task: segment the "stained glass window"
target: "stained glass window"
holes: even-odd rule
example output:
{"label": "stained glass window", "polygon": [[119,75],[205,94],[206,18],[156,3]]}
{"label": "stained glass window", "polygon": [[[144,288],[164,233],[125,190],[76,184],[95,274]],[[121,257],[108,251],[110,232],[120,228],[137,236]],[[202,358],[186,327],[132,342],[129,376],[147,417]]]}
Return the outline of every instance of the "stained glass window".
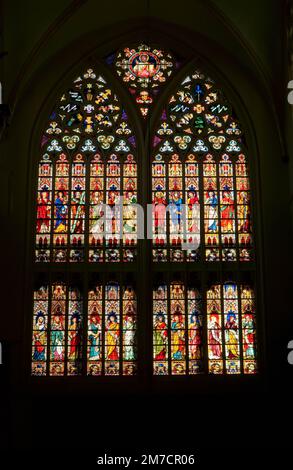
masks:
{"label": "stained glass window", "polygon": [[83,306],[81,294],[78,288],[71,288],[67,289],[64,283],[52,284],[51,291],[48,286],[43,286],[35,291],[34,298],[33,337],[32,364],[32,375],[78,375],[81,373],[82,357],[82,332]]}
{"label": "stained glass window", "polygon": [[136,259],[137,229],[135,205],[137,201],[137,167],[135,157],[136,141],[128,121],[127,113],[116,96],[102,76],[96,74],[90,68],[84,75],[77,78],[67,92],[63,94],[51,114],[41,142],[41,157],[39,165],[36,231],[36,262],[82,262],[88,260],[92,262],[130,262]]}
{"label": "stained glass window", "polygon": [[[124,48],[106,58],[110,74],[111,68],[131,94],[123,105],[112,85],[102,76],[91,68],[75,79],[53,108],[41,139],[38,166],[35,242],[35,271],[38,284],[33,301],[32,375],[49,376],[133,376],[149,364],[153,366],[153,375],[190,376],[205,374],[224,375],[255,374],[258,369],[256,338],[256,308],[253,286],[242,281],[254,266],[254,250],[252,234],[251,196],[245,137],[233,108],[217,84],[201,72],[195,71],[184,78],[157,114],[156,99],[163,87],[170,85],[179,63],[172,54],[158,47],[143,44]],[[152,331],[141,332],[154,356],[146,357],[144,349],[137,341],[137,305],[152,318]],[[150,146],[146,146],[146,122],[139,118],[135,124],[141,127],[139,143],[129,118],[130,114],[149,118],[153,109],[160,118],[155,122]],[[152,235],[151,244],[139,243],[143,219],[138,201],[149,199],[151,216],[146,232]],[[154,286],[152,302],[144,298],[138,301],[132,280],[136,277],[144,290],[138,289],[143,297],[158,276],[164,280]],[[49,282],[39,283],[47,266]],[[238,262],[240,276],[229,275]],[[217,279],[215,268],[222,272]],[[143,358],[139,369],[138,357]],[[109,279],[104,271],[112,273]],[[56,265],[59,274],[54,276]]]}
{"label": "stained glass window", "polygon": [[[153,290],[153,366],[155,375],[190,375],[199,374],[206,370],[206,358],[203,353],[206,348],[205,340],[207,336],[208,362],[208,374],[255,374],[257,370],[256,351],[254,294],[250,287],[228,282],[228,283],[213,285],[206,293],[206,312],[204,312],[200,291],[194,287],[186,287],[183,282],[176,282],[161,284]],[[206,328],[206,336],[202,329]]]}
{"label": "stained glass window", "polygon": [[170,285],[164,284],[158,286],[153,292],[153,343],[154,375],[171,375],[196,374],[203,371],[202,354],[202,316],[201,297],[198,290],[193,287],[186,288],[182,282],[172,282]]}
{"label": "stained glass window", "polygon": [[184,79],[176,92],[171,97],[162,113],[159,125],[153,140],[152,181],[153,219],[153,261],[158,262],[189,262],[201,260],[210,262],[219,261],[253,261],[249,178],[244,137],[231,106],[214,81],[197,71]]}
{"label": "stained glass window", "polygon": [[[88,299],[88,313],[84,315],[84,300],[78,287],[68,287],[63,283],[55,283],[51,286],[42,286],[35,290],[34,299],[33,331],[32,346],[32,375],[70,376],[81,375],[134,375],[137,369],[136,330],[137,317],[136,296],[132,286],[121,287],[116,281],[105,284],[97,284],[94,288],[89,290]],[[86,358],[85,360],[85,345],[87,345]],[[86,323],[88,328],[83,328]],[[86,316],[87,322],[83,321]]]}

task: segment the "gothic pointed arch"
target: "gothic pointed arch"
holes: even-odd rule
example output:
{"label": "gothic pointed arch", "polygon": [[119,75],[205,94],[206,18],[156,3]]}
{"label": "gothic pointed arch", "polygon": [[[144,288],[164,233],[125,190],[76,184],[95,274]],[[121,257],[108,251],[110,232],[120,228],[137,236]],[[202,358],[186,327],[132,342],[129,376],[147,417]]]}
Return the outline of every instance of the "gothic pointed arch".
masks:
{"label": "gothic pointed arch", "polygon": [[[92,68],[88,68],[74,80],[69,89],[63,93],[51,112],[41,138],[38,168],[35,238],[35,262],[36,278],[34,296],[32,347],[32,374],[41,376],[114,375],[132,375],[136,373],[136,294],[131,280],[119,277],[118,264],[135,264],[137,255],[137,231],[136,208],[138,185],[136,139],[126,111],[117,95],[104,77]],[[95,265],[109,265],[113,265],[113,274],[106,280],[101,271],[96,272]],[[59,269],[58,275],[48,275],[54,267]],[[40,271],[47,272],[46,280],[39,278]],[[67,275],[70,266],[75,268],[75,274]],[[91,279],[86,275],[91,270]]]}
{"label": "gothic pointed arch", "polygon": [[[103,77],[89,68],[84,74],[76,78],[71,87],[63,94],[51,113],[41,140],[41,155],[39,167],[36,232],[36,262],[70,262],[118,262],[123,260],[129,262],[135,259],[137,246],[135,215],[130,205],[137,201],[136,138],[129,123],[127,114],[116,95]],[[114,206],[119,197],[124,197],[123,228],[116,222]],[[104,213],[103,204],[107,204],[109,210]],[[120,244],[120,233],[121,229],[124,234]]]}
{"label": "gothic pointed arch", "polygon": [[[142,364],[150,363],[149,348],[137,344],[137,328],[141,328],[139,336],[147,344],[151,344],[151,322],[153,326],[153,375],[255,374],[257,370],[256,335],[256,307],[251,273],[254,269],[254,251],[251,209],[251,194],[245,134],[231,104],[217,83],[199,69],[193,70],[179,83],[174,79],[174,87],[160,114],[160,118],[142,162],[142,172],[138,172],[138,149],[145,147],[135,134],[125,108],[107,80],[93,68],[88,68],[60,98],[50,115],[41,140],[37,195],[35,267],[58,266],[65,276],[50,275],[45,283],[37,283],[34,297],[32,371],[33,375],[134,375],[137,370],[137,351],[139,347]],[[127,61],[117,54],[115,66],[121,77],[133,82],[129,89],[138,106],[137,110],[146,120],[156,108],[156,75],[161,67],[162,83],[167,79],[172,87],[173,60],[155,63],[161,50],[142,45],[138,50],[126,48]],[[150,246],[138,240],[137,195],[143,182],[142,173],[150,184],[149,194],[152,205],[152,240]],[[152,296],[143,306],[137,297],[136,287],[142,293],[141,279],[145,279]],[[139,102],[144,85],[150,89],[151,100],[146,108]],[[238,276],[235,267],[244,267],[245,277]],[[142,205],[146,210],[147,198],[142,197]],[[72,266],[80,279],[77,283]],[[130,269],[128,278],[123,267]],[[106,275],[111,266],[112,275]]]}
{"label": "gothic pointed arch", "polygon": [[[231,104],[218,84],[201,70],[194,69],[176,86],[163,107],[158,124],[151,139],[151,197],[153,208],[152,262],[154,271],[168,271],[172,265],[176,268],[176,274],[165,273],[160,275],[161,281],[154,287],[153,302],[153,371],[155,375],[191,375],[204,373],[215,374],[253,374],[257,371],[255,321],[255,306],[253,289],[238,281],[238,274],[234,267],[245,266],[247,277],[254,272],[254,252],[252,232],[251,192],[245,134]],[[216,284],[212,281],[215,270],[219,273],[216,277],[221,282]],[[202,286],[198,291],[197,282]],[[205,299],[202,305],[200,299]]]}

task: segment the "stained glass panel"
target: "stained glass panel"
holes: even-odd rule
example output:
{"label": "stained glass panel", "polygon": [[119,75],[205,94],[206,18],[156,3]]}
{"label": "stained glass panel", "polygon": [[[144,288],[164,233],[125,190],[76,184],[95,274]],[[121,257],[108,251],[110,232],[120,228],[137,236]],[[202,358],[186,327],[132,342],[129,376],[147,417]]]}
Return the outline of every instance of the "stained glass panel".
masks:
{"label": "stained glass panel", "polygon": [[137,367],[136,338],[136,326],[137,322],[136,311],[136,296],[132,286],[122,287],[117,283],[111,282],[104,286],[99,284],[89,291],[88,302],[88,309],[89,313],[88,320],[87,359],[87,375],[132,375],[136,374]]}
{"label": "stained glass panel", "polygon": [[153,260],[156,261],[188,262],[197,260],[199,256],[200,234],[200,211],[199,184],[199,168],[198,163],[193,154],[188,154],[182,162],[178,154],[172,154],[168,160],[167,166],[164,159],[159,153],[155,158],[152,164],[152,192],[153,214]]}
{"label": "stained glass panel", "polygon": [[242,285],[238,287],[235,283],[224,283],[226,284],[212,286],[207,292],[208,334],[208,344],[209,372],[213,374],[238,374],[242,373],[249,374],[253,374],[257,372],[256,349],[255,326],[255,308],[253,291],[250,287]]}
{"label": "stained glass panel", "polygon": [[32,375],[70,376],[83,375],[85,370],[87,375],[97,376],[102,375],[135,375],[137,370],[137,345],[136,341],[137,313],[136,295],[132,286],[121,287],[118,283],[112,282],[105,284],[98,284],[93,288],[89,290],[87,318],[84,318],[84,301],[79,288],[68,286],[61,282],[52,284],[51,288],[43,286],[35,290],[34,297],[32,348]]}
{"label": "stained glass panel", "polygon": [[246,159],[244,154],[245,142],[243,134],[230,104],[215,82],[201,72],[197,71],[184,79],[176,92],[171,97],[161,115],[160,121],[153,139],[152,180],[153,223],[153,262],[189,262],[202,260],[210,262],[225,261],[223,262],[248,261],[253,260],[251,215],[248,171]]}
{"label": "stained glass panel", "polygon": [[63,94],[52,113],[41,141],[42,156],[39,165],[36,232],[36,262],[80,263],[88,260],[92,262],[133,262],[136,258],[137,226],[135,205],[137,201],[137,169],[135,155],[136,141],[129,123],[127,114],[117,97],[102,76],[96,75],[91,68],[74,81],[71,89]]}
{"label": "stained glass panel", "polygon": [[85,159],[80,153],[74,157],[71,167],[71,193],[70,230],[70,245],[72,248],[70,251],[70,261],[75,262],[83,261],[84,254],[85,234],[85,211],[86,179],[85,180],[86,171]]}
{"label": "stained glass panel", "polygon": [[203,371],[202,332],[202,321],[201,298],[198,290],[193,287],[186,288],[182,282],[173,282],[169,285],[163,284],[157,287],[153,292],[153,353],[154,365],[153,369],[155,375],[176,375],[197,374]]}
{"label": "stained glass panel", "polygon": [[[230,282],[212,285],[205,293],[206,298],[205,307],[203,307],[201,291],[195,287],[187,286],[181,282],[175,281],[168,284],[162,284],[153,290],[153,375],[194,375],[202,373],[207,369],[210,374],[255,374],[257,370],[255,311],[254,295],[251,287]],[[203,333],[206,327],[206,335]]]}
{"label": "stained glass panel", "polygon": [[46,375],[47,371],[48,345],[48,327],[49,305],[49,294],[47,286],[43,286],[34,292],[33,322],[32,345],[32,375],[39,375],[41,376]]}
{"label": "stained glass panel", "polygon": [[52,161],[48,154],[44,154],[39,164],[38,173],[38,182],[37,205],[36,234],[36,258],[41,262],[46,262],[50,260],[50,250],[51,240],[50,240],[52,229],[52,184],[53,168]]}

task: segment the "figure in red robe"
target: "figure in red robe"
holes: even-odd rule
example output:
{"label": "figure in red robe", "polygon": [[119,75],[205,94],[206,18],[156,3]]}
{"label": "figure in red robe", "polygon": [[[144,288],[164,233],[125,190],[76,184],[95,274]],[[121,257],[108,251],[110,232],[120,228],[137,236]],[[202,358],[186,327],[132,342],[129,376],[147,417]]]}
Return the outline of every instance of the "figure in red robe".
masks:
{"label": "figure in red robe", "polygon": [[163,193],[159,191],[156,194],[153,201],[154,220],[155,222],[155,232],[156,234],[160,233],[164,233],[166,214],[166,200]]}
{"label": "figure in red robe", "polygon": [[48,192],[44,191],[45,192],[41,192],[39,197],[37,211],[37,233],[48,233],[50,230],[50,202],[48,194]]}

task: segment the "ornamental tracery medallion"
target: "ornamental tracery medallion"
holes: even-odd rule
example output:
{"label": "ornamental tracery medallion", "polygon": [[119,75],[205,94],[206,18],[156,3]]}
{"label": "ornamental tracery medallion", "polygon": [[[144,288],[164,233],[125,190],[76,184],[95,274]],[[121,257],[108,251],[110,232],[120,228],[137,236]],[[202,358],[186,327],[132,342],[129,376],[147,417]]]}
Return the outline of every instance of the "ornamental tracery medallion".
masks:
{"label": "ornamental tracery medallion", "polygon": [[137,47],[127,47],[115,54],[113,54],[107,58],[107,62],[115,67],[117,74],[128,87],[128,90],[134,98],[138,106],[143,117],[147,116],[150,108],[160,90],[160,86],[166,82],[173,72],[176,64],[173,56],[169,53],[146,44],[142,44]]}

